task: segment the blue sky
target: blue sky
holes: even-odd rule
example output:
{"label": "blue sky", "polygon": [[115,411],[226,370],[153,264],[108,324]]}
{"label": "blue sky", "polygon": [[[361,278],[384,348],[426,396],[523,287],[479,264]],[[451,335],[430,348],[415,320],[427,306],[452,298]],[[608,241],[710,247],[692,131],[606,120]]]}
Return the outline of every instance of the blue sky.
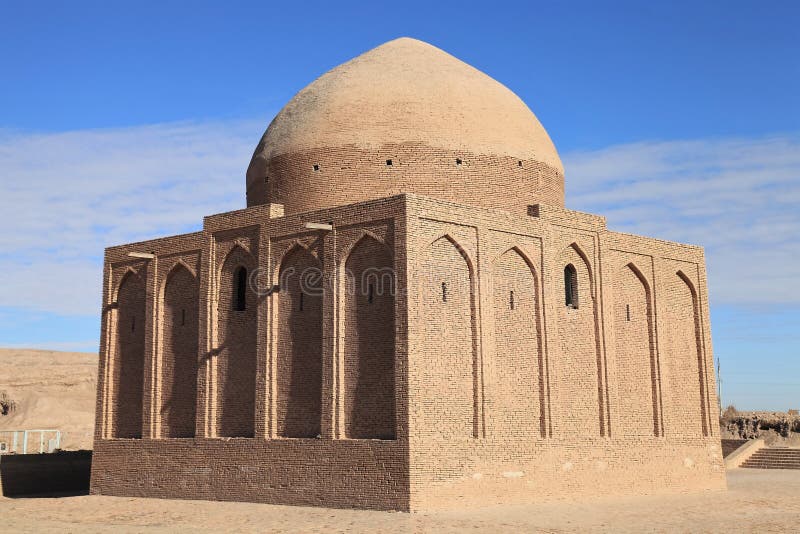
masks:
{"label": "blue sky", "polygon": [[271,118],[292,95],[326,70],[388,40],[405,35],[429,41],[505,83],[527,103],[546,127],[566,164],[568,207],[607,215],[610,228],[703,245],[708,257],[714,349],[722,364],[723,401],[743,408],[784,409],[800,406],[800,265],[800,91],[800,4],[793,2],[438,2],[368,3],[168,2],[75,2],[0,3],[0,209],[0,345],[97,350],[101,252],[108,245],[198,229],[204,215],[244,206],[244,173],[252,150]]}

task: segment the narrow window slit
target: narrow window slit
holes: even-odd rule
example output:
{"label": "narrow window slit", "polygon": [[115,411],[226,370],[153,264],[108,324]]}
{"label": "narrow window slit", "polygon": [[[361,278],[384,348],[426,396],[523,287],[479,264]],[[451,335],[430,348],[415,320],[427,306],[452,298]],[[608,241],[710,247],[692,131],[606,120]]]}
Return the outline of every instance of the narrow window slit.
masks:
{"label": "narrow window slit", "polygon": [[373,303],[374,297],[374,284],[370,283],[368,287],[368,303]]}
{"label": "narrow window slit", "polygon": [[567,307],[572,308],[578,308],[578,287],[577,272],[575,268],[572,264],[568,264],[564,269],[565,302]]}
{"label": "narrow window slit", "polygon": [[512,289],[509,294],[509,305],[511,310],[514,310],[515,308],[515,297],[514,292]]}
{"label": "narrow window slit", "polygon": [[299,311],[304,311],[304,294],[301,289],[301,291],[299,297]]}
{"label": "narrow window slit", "polygon": [[247,269],[241,265],[235,272],[233,294],[234,311],[246,311],[246,299],[247,277]]}
{"label": "narrow window slit", "polygon": [[180,322],[181,326],[185,326],[186,320],[186,311],[185,309],[181,309],[181,320]]}
{"label": "narrow window slit", "polygon": [[447,302],[448,292],[447,283],[442,281],[441,285],[442,295],[442,302]]}
{"label": "narrow window slit", "polygon": [[631,320],[630,305],[628,304],[626,304],[626,319],[629,323]]}

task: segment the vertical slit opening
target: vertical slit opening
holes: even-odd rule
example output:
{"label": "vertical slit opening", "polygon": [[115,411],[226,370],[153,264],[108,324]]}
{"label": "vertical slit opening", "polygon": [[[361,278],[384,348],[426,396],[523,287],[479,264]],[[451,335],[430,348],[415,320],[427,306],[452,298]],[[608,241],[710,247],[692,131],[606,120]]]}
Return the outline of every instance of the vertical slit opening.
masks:
{"label": "vertical slit opening", "polygon": [[574,308],[578,308],[578,287],[577,272],[575,268],[572,264],[568,264],[564,270],[565,303],[567,307]]}
{"label": "vertical slit opening", "polygon": [[234,293],[233,297],[234,307],[234,311],[246,311],[246,298],[247,276],[247,269],[240,265],[235,272],[234,279]]}

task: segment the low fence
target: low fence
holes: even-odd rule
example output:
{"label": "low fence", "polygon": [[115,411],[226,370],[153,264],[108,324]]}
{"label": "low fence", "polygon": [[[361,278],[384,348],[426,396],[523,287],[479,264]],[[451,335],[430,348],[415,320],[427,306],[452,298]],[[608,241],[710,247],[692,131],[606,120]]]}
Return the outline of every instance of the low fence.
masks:
{"label": "low fence", "polygon": [[0,430],[0,454],[12,454],[51,453],[59,449],[61,445],[61,432],[58,430],[46,429],[33,429],[29,430]]}

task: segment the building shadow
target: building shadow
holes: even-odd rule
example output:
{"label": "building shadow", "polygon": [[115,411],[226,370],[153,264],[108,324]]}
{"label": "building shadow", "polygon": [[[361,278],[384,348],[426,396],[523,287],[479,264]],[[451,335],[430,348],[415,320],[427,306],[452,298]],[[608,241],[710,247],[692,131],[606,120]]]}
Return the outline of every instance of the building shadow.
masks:
{"label": "building shadow", "polygon": [[46,454],[14,454],[0,455],[0,495],[7,497],[55,497],[89,495],[90,475],[91,471],[92,451],[82,450],[80,451],[62,451]]}

